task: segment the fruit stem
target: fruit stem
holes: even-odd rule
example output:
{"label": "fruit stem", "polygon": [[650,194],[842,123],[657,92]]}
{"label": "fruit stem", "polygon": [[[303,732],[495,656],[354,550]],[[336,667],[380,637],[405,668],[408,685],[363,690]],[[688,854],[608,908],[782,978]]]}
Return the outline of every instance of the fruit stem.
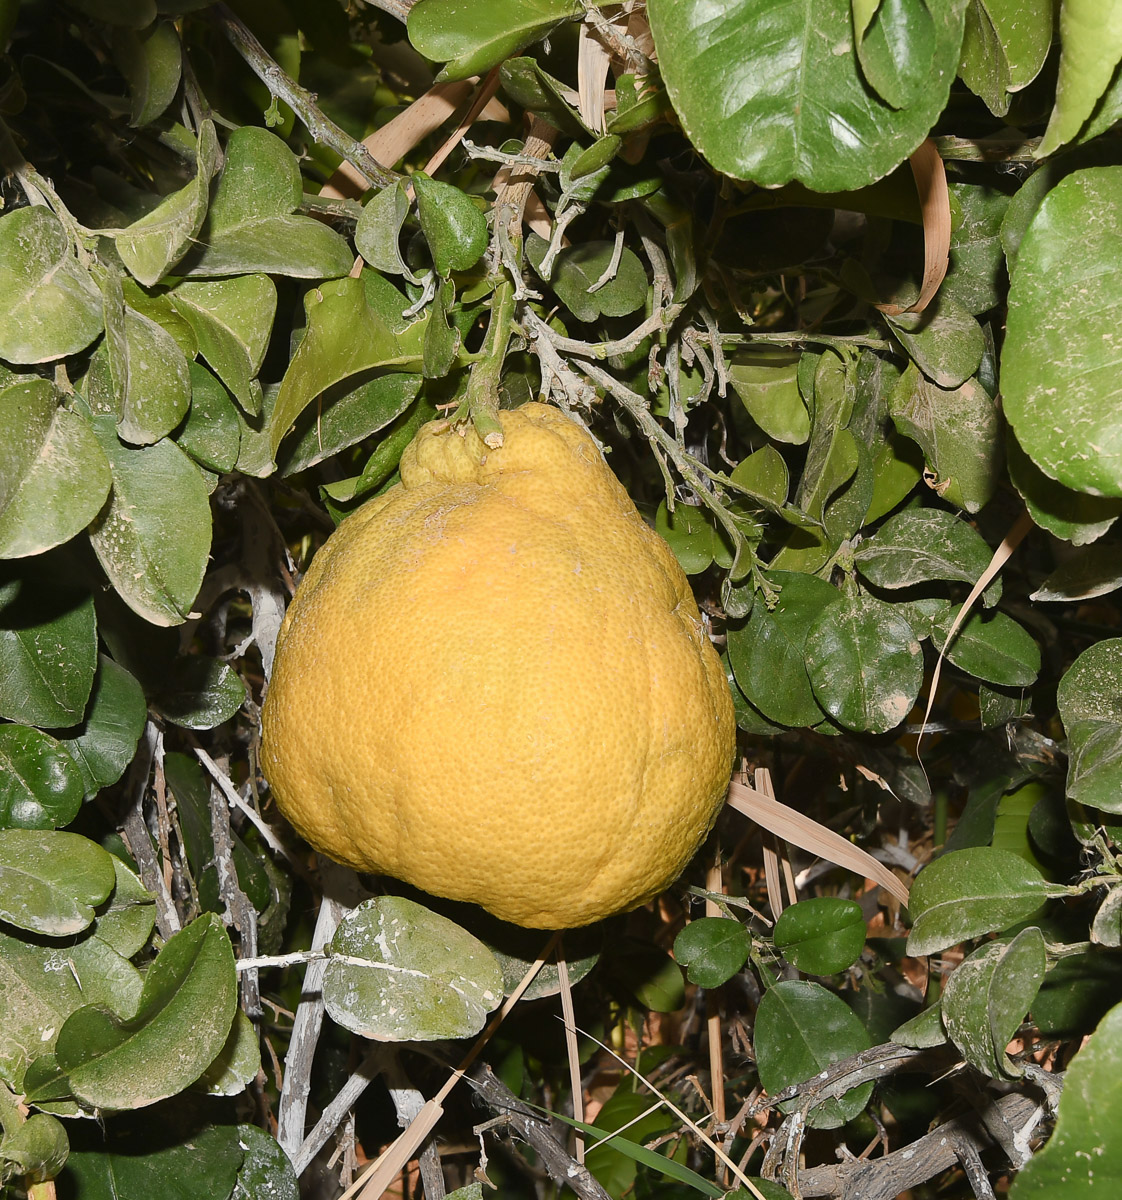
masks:
{"label": "fruit stem", "polygon": [[465,399],[454,419],[470,417],[478,434],[489,447],[496,448],[502,445],[503,437],[502,428],[497,418],[501,372],[511,334],[515,304],[514,287],[510,280],[505,278],[496,286],[491,303],[491,315],[483,349],[478,360],[472,368]]}

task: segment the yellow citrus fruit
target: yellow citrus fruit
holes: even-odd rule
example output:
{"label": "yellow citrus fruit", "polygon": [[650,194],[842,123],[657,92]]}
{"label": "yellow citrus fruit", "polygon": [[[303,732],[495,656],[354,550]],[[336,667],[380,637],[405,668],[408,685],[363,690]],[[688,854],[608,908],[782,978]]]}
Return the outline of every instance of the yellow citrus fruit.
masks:
{"label": "yellow citrus fruit", "polygon": [[262,765],[280,808],[305,840],[344,864],[397,877],[435,895],[477,903],[504,920],[535,928],[572,928],[641,905],[677,877],[707,834],[722,803],[734,750],[735,723],[728,685],[684,575],[668,547],[643,521],[587,432],[551,406],[531,404],[501,414],[502,448],[489,449],[475,432],[435,422],[421,429],[401,461],[401,482],[348,517],[315,557],[284,619],[263,716]]}

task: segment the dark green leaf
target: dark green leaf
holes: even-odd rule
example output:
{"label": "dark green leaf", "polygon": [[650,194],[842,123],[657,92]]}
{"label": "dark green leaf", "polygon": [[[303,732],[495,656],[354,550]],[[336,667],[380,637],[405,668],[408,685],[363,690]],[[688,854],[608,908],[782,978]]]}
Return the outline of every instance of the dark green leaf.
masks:
{"label": "dark green leaf", "polygon": [[971,0],[966,12],[966,25],[959,71],[960,77],[985,103],[995,116],[1004,116],[1009,111],[1011,94],[1021,90],[1034,79],[1043,65],[1052,41],[1053,10],[1052,0]]}
{"label": "dark green leaf", "polygon": [[737,920],[715,917],[704,917],[688,923],[677,936],[674,943],[674,957],[686,971],[687,979],[704,988],[716,988],[728,981],[744,966],[751,949],[751,938],[746,928]]}
{"label": "dark green leaf", "polygon": [[947,638],[956,613],[950,611],[932,621],[932,636],[934,643],[956,667],[988,682],[1006,687],[1028,687],[1034,682],[1040,669],[1040,649],[1033,637],[1018,623],[1002,612],[974,613],[962,624],[948,647]]}
{"label": "dark green leaf", "polygon": [[[610,317],[626,316],[643,306],[648,290],[647,275],[640,260],[634,252],[624,246],[615,269],[611,270],[615,247],[614,243],[605,241],[587,241],[563,249],[555,260],[549,282],[558,297],[578,320],[592,322],[602,315]],[[542,260],[547,244],[535,235],[527,241],[527,254],[536,269]]]}
{"label": "dark green leaf", "polygon": [[236,410],[227,391],[207,369],[198,363],[190,363],[189,367],[191,386],[191,406],[187,420],[175,439],[180,448],[208,469],[220,472],[232,471],[237,462],[240,445],[240,427]]}
{"label": "dark green leaf", "polygon": [[950,186],[951,195],[962,214],[962,219],[952,232],[949,272],[937,295],[956,303],[969,312],[975,314],[986,312],[1003,299],[1004,254],[1001,239],[1002,223],[1010,202],[1009,194],[992,187],[953,182]]}
{"label": "dark green leaf", "polygon": [[0,918],[19,928],[55,937],[61,937],[80,932],[94,920],[94,908],[108,897],[116,882],[111,855],[83,836],[63,832],[10,829],[0,831]]}
{"label": "dark green leaf", "polygon": [[84,417],[60,405],[58,393],[49,381],[35,377],[0,388],[0,558],[16,558],[39,554],[70,539],[94,518],[107,496],[111,479],[107,460]]}
{"label": "dark green leaf", "polygon": [[797,384],[797,373],[800,356],[797,352],[769,348],[737,354],[729,364],[729,379],[748,412],[766,434],[780,441],[798,445],[805,443],[810,436],[810,416]]}
{"label": "dark green leaf", "polygon": [[1048,896],[1049,887],[1039,872],[1017,854],[988,847],[978,847],[949,853],[938,859],[921,872],[912,888],[909,907],[915,921],[908,940],[908,954],[917,956],[935,953],[967,939],[1002,930],[1033,915]]}
{"label": "dark green leaf", "polygon": [[245,1154],[230,1200],[299,1200],[299,1189],[291,1161],[272,1136],[254,1125],[242,1124],[237,1127],[238,1141]]}
{"label": "dark green leaf", "polygon": [[72,726],[80,721],[88,703],[97,663],[97,639],[93,598],[86,592],[74,590],[47,574],[32,571],[16,576],[9,568],[0,572],[0,717],[31,724],[56,728]]}
{"label": "dark green leaf", "polygon": [[68,825],[76,816],[81,805],[84,792],[82,777],[75,764],[59,742],[36,728],[17,724],[0,724],[0,828],[51,829]]}
{"label": "dark green leaf", "polygon": [[437,274],[446,279],[453,271],[467,271],[478,261],[487,245],[487,222],[483,211],[460,189],[452,185],[433,180],[419,170],[411,178],[416,194],[420,224],[431,253]]}
{"label": "dark green leaf", "polygon": [[155,695],[154,704],[162,715],[176,724],[195,730],[212,729],[233,717],[246,698],[246,689],[237,673],[228,662],[200,655],[194,655],[178,659],[175,665],[173,678]]}
{"label": "dark green leaf", "polygon": [[903,347],[923,373],[942,388],[953,389],[966,382],[978,369],[984,349],[984,337],[981,327],[969,312],[941,291],[937,300],[922,313],[905,313],[887,318]]}
{"label": "dark green leaf", "polygon": [[181,72],[181,49],[178,33],[171,22],[155,22],[141,33],[126,29],[119,32],[113,42],[114,57],[129,86],[131,109],[130,122],[135,126],[143,126],[158,117],[169,105],[178,88]]}
{"label": "dark green leaf", "polygon": [[1122,547],[1115,540],[1082,547],[1077,554],[1066,556],[1030,597],[1032,601],[1059,602],[1070,602],[1090,599],[1113,592],[1122,586]]}
{"label": "dark green leaf", "polygon": [[[842,1000],[818,984],[798,981],[783,981],[768,989],[760,1002],[755,1022],[755,1044],[760,1082],[772,1096],[790,1085],[809,1079],[834,1063],[869,1048],[869,1037],[859,1020]],[[823,1129],[837,1128],[858,1114],[866,1106],[873,1085],[868,1082],[838,1098],[825,1100],[810,1111],[807,1122],[811,1127]]]}
{"label": "dark green leaf", "polygon": [[1122,353],[1112,333],[1122,308],[1122,279],[1114,269],[1122,249],[1122,235],[1115,216],[1122,206],[1122,167],[1105,167],[1069,174],[1045,197],[1021,243],[1011,281],[1007,333],[1001,356],[1001,382],[1005,411],[1023,450],[1047,475],[1074,490],[1100,496],[1122,496],[1122,425],[1116,417],[1122,400]]}
{"label": "dark green leaf", "polygon": [[917,99],[896,111],[869,88],[857,60],[849,5],[830,0],[806,0],[777,6],[765,0],[733,0],[716,10],[704,0],[650,0],[648,10],[662,75],[687,136],[718,171],[769,187],[797,179],[818,192],[861,188],[891,171],[923,141],[946,102],[957,64],[963,29],[963,5],[931,0],[925,5],[934,23],[933,46],[906,90]]}
{"label": "dark green leaf", "polygon": [[1110,812],[1122,811],[1122,652],[1122,638],[1098,641],[1080,654],[1061,680],[1057,693],[1057,704],[1068,738],[1068,768],[1067,795],[1079,803]]}
{"label": "dark green leaf", "polygon": [[111,1110],[143,1107],[178,1093],[197,1079],[221,1051],[229,1033],[237,1002],[237,987],[232,948],[220,920],[211,913],[198,918],[167,942],[147,972],[136,1016],[124,1021],[108,1010],[87,1006],[70,1015],[59,1034],[55,1052],[60,1069],[67,1073],[72,1094],[90,1106]]}
{"label": "dark green leaf", "polygon": [[890,605],[867,595],[847,596],[827,608],[807,633],[805,649],[806,665],[816,701],[838,722],[851,730],[883,733],[898,726],[912,709],[923,680],[923,658],[920,643],[908,622]]}
{"label": "dark green leaf", "polygon": [[69,1142],[64,1128],[56,1118],[44,1113],[33,1113],[18,1127],[6,1131],[0,1145],[0,1158],[16,1167],[16,1173],[26,1176],[35,1181],[54,1179],[62,1169],[69,1152]]}
{"label": "dark green leaf", "polygon": [[864,76],[883,100],[893,108],[902,109],[917,104],[928,78],[931,58],[937,51],[936,21],[923,0],[854,0],[853,9],[858,57]]}
{"label": "dark green leaf", "polygon": [[801,901],[783,910],[773,930],[774,944],[798,970],[815,975],[831,975],[847,969],[858,959],[865,945],[866,923],[859,905],[852,901],[831,897],[818,897]]}
{"label": "dark green leaf", "polygon": [[364,260],[374,269],[387,274],[413,276],[400,256],[399,242],[400,232],[409,211],[409,200],[403,183],[396,182],[376,193],[364,206],[355,228],[355,245]]}

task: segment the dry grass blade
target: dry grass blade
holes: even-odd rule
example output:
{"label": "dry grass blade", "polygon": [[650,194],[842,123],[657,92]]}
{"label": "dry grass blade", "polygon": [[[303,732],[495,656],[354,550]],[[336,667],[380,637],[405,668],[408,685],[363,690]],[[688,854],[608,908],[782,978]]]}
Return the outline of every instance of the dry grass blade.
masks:
{"label": "dry grass blade", "polygon": [[435,1096],[427,1102],[411,1123],[338,1200],[378,1200],[414,1155],[433,1129],[441,1114],[443,1102],[471,1066],[559,944],[561,936],[560,932],[554,934],[468,1052]]}
{"label": "dry grass blade", "polygon": [[924,271],[919,298],[906,309],[896,304],[883,304],[875,306],[888,315],[896,316],[906,312],[922,312],[934,297],[948,270],[951,232],[951,217],[948,189],[943,161],[933,140],[928,137],[909,158],[920,200],[924,237],[925,256]]}
{"label": "dry grass blade", "polygon": [[794,809],[787,806],[735,778],[729,786],[728,804],[767,830],[807,851],[872,880],[887,890],[903,904],[908,905],[909,889],[886,867],[865,851],[854,845],[838,834]]}
{"label": "dry grass blade", "polygon": [[448,156],[460,143],[471,126],[480,116],[497,92],[500,82],[499,69],[496,67],[490,71],[478,89],[468,109],[456,128],[425,165],[423,169],[426,173],[431,175],[441,166]]}
{"label": "dry grass blade", "polygon": [[938,655],[933,673],[923,720],[923,727],[917,740],[917,754],[934,702],[941,673],[941,669],[945,654],[977,600],[992,581],[1035,523],[1026,509],[1014,524],[994,553],[989,564],[977,581],[956,615]]}
{"label": "dry grass blade", "polygon": [[605,89],[611,58],[609,52],[593,34],[587,24],[582,24],[579,33],[578,58],[578,109],[584,122],[598,134],[604,132],[605,104]]}
{"label": "dry grass blade", "polygon": [[[723,1125],[727,1118],[725,1091],[725,1080],[722,1024],[716,993],[711,990],[706,992],[706,1004],[709,1058],[714,1119],[719,1125]],[[707,873],[706,888],[711,893],[722,893],[724,889],[721,865],[719,858],[710,866]],[[720,909],[715,901],[707,899],[705,903],[705,913],[707,917],[720,917]]]}
{"label": "dry grass blade", "polygon": [[[584,1122],[584,1103],[574,1009],[568,969],[562,941],[558,946],[557,962],[566,1041],[566,1047],[570,1077],[574,1120]],[[585,1160],[585,1144],[583,1135],[578,1130],[575,1135],[575,1158],[578,1163],[583,1164]]]}

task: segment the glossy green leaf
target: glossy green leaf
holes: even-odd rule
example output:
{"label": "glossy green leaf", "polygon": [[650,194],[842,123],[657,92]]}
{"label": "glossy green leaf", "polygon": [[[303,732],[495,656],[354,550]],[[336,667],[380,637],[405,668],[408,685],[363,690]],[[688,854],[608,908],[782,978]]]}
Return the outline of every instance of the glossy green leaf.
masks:
{"label": "glossy green leaf", "polygon": [[354,258],[345,240],[321,222],[293,213],[303,196],[299,170],[294,155],[280,138],[262,127],[245,126],[233,131],[226,145],[225,163],[198,240],[201,246],[181,263],[181,273],[208,277],[256,273],[277,274],[302,278],[331,278],[348,274]]}
{"label": "glossy green leaf", "polygon": [[165,439],[149,447],[134,449],[120,445],[112,417],[96,416],[91,422],[110,463],[114,481],[109,503],[90,527],[91,542],[102,566],[124,600],[137,613],[155,625],[177,625],[185,619],[199,590],[211,548],[211,516],[206,489],[199,471],[174,443]]}
{"label": "glossy green leaf", "polygon": [[308,405],[331,387],[361,372],[405,361],[394,332],[370,309],[362,280],[348,278],[313,289],[305,295],[307,330],[285,373],[269,424],[270,441],[274,455],[287,431]]}
{"label": "glossy green leaf", "polygon": [[218,160],[218,145],[212,120],[201,122],[197,139],[196,156],[196,174],[190,183],[163,199],[157,206],[115,236],[115,244],[122,261],[135,278],[147,287],[153,285],[192,248],[206,215],[210,185]]}
{"label": "glossy green leaf", "polygon": [[1115,1133],[1122,1118],[1122,1072],[1118,1071],[1122,1053],[1122,1004],[1111,1009],[1076,1055],[1065,1074],[1064,1090],[1060,1099],[1055,1130],[1047,1144],[1033,1156],[1018,1175],[1010,1191],[1011,1200],[1032,1200],[1063,1195],[1068,1200],[1108,1195],[1122,1185],[1122,1151]]}
{"label": "glossy green leaf", "polygon": [[483,211],[460,189],[452,185],[437,181],[418,171],[411,178],[416,194],[419,220],[438,275],[445,279],[454,271],[467,271],[478,261],[487,245],[487,222]]}
{"label": "glossy green leaf", "polygon": [[424,1041],[475,1035],[482,1028],[488,1014],[503,997],[503,975],[492,953],[477,938],[446,918],[402,897],[386,896],[366,901],[344,918],[329,945],[330,956],[324,977],[323,992],[328,1015],[349,1030],[377,1040]]}
{"label": "glossy green leaf", "polygon": [[1046,957],[1044,938],[1039,928],[1032,926],[1023,930],[1010,942],[994,942],[980,948],[959,964],[947,982],[942,999],[942,1020],[947,1033],[970,1065],[987,1076],[999,1079],[1021,1075],[1004,1051],[1032,1005],[1044,977]]}
{"label": "glossy green leaf", "polygon": [[[953,514],[941,509],[909,508],[888,520],[876,534],[861,543],[854,556],[859,571],[870,582],[881,588],[897,589],[932,580],[958,580],[973,585],[988,566],[993,552],[974,528]],[[990,589],[986,595],[991,604],[1001,594]]]}
{"label": "glossy green leaf", "polygon": [[747,622],[738,628],[730,627],[728,634],[729,657],[738,683],[748,700],[771,720],[794,727],[816,725],[824,719],[824,712],[815,699],[805,662],[805,649],[808,632],[822,613],[841,600],[840,593],[824,580],[795,572],[771,572],[768,581],[781,589],[777,603],[771,612],[763,602],[757,601]]}
{"label": "glossy green leaf", "polygon": [[972,613],[960,627],[952,641],[947,646],[947,638],[957,610],[950,610],[932,622],[932,639],[937,648],[945,651],[947,659],[962,670],[989,683],[1010,687],[1027,687],[1034,683],[1040,669],[1040,648],[1029,632],[1004,612]]}
{"label": "glossy green leaf", "polygon": [[1122,639],[1114,638],[1097,642],[1081,653],[1062,678],[1057,691],[1057,704],[1068,738],[1068,766],[1067,795],[1078,803],[1109,812],[1122,812],[1122,643]]}
{"label": "glossy green leaf", "polygon": [[[613,242],[593,240],[570,246],[560,252],[554,262],[549,282],[557,296],[578,320],[590,322],[601,316],[617,317],[629,315],[642,307],[647,296],[648,286],[646,273],[637,255],[624,246],[613,274],[611,268],[615,247]],[[537,270],[547,248],[544,240],[534,235],[527,240],[527,255]]]}
{"label": "glossy green leaf", "polygon": [[797,384],[797,373],[800,356],[797,352],[767,348],[738,354],[732,359],[728,369],[730,382],[752,418],[768,436],[780,441],[797,445],[805,444],[810,434],[810,416]]}
{"label": "glossy green leaf", "polygon": [[855,52],[854,30],[848,5],[831,0],[795,0],[778,6],[768,0],[733,0],[716,10],[704,0],[650,0],[648,9],[662,76],[687,136],[718,171],[769,187],[797,179],[818,192],[861,188],[891,171],[923,141],[945,104],[956,69],[962,37],[965,5],[957,0],[930,0],[925,6],[935,28],[922,63],[909,53],[906,94],[916,100],[896,110],[869,88]]}
{"label": "glossy green leaf", "polygon": [[839,603],[828,606],[808,631],[805,649],[806,665],[816,701],[840,724],[851,730],[883,733],[899,725],[912,709],[923,681],[923,659],[921,645],[909,623],[891,606],[869,595],[845,596]]}
{"label": "glossy green leaf", "polygon": [[927,82],[930,60],[937,50],[936,22],[924,0],[855,0],[853,11],[857,56],[865,78],[881,98],[894,109],[903,109],[915,104],[921,97],[921,91]]}
{"label": "glossy green leaf", "polygon": [[1005,412],[1024,451],[1045,473],[1073,490],[1104,496],[1122,496],[1122,424],[1117,417],[1122,401],[1122,353],[1112,332],[1122,308],[1122,279],[1113,267],[1122,252],[1122,235],[1116,219],[1122,204],[1122,167],[1103,167],[1070,174],[1046,195],[1019,247],[1011,281],[1007,333],[1001,356],[1001,380]]}
{"label": "glossy green leaf", "polygon": [[814,975],[830,975],[846,970],[856,962],[864,948],[866,936],[866,922],[859,905],[852,901],[833,897],[816,897],[801,901],[783,910],[773,930],[773,943],[798,970]]}
{"label": "glossy green leaf", "polygon": [[89,426],[80,415],[60,405],[58,392],[47,379],[31,378],[0,388],[0,558],[18,558],[39,554],[70,539],[94,518],[107,496],[111,479],[107,460]]}
{"label": "glossy green leaf", "polygon": [[89,698],[97,662],[96,624],[92,597],[87,592],[74,590],[47,573],[31,571],[19,575],[8,569],[0,571],[0,716],[29,724],[58,728],[72,726],[81,720]]}
{"label": "glossy green leaf", "polygon": [[202,281],[184,280],[167,294],[175,310],[189,325],[195,334],[200,352],[214,372],[236,398],[244,411],[252,415],[260,411],[260,394],[249,386],[260,369],[269,341],[277,305],[276,287],[267,275],[251,274],[228,279]]}
{"label": "glossy green leaf", "polygon": [[116,880],[111,856],[99,846],[80,835],[62,832],[8,829],[0,831],[0,918],[19,928],[54,937],[64,937],[84,930],[94,920],[94,907],[108,898]]}
{"label": "glossy green leaf", "polygon": [[1094,110],[1097,102],[1107,89],[1122,57],[1122,9],[1113,4],[1104,5],[1097,0],[1062,0],[1059,23],[1061,52],[1055,106],[1043,138],[1035,152],[1038,157],[1045,157],[1076,136]]}
{"label": "glossy green leaf", "polygon": [[67,1073],[72,1094],[90,1106],[111,1110],[144,1107],[179,1092],[197,1079],[220,1053],[228,1036],[238,1000],[233,954],[226,932],[217,916],[206,913],[168,940],[147,972],[136,1015],[125,1021],[105,1009],[87,1006],[73,1013],[60,1030],[55,1052],[60,1069]]}
{"label": "glossy green leaf", "polygon": [[746,962],[751,949],[751,938],[746,928],[738,920],[716,917],[702,917],[687,924],[676,937],[674,943],[674,955],[691,982],[705,988],[718,988],[739,972]]}
{"label": "glossy green leaf", "polygon": [[[181,1118],[170,1122],[167,1114],[159,1113],[141,1120],[114,1120],[103,1132],[96,1122],[84,1122],[72,1138],[72,1149],[61,1183],[82,1200],[128,1200],[147,1196],[164,1200],[195,1200],[246,1195],[235,1190],[248,1153],[243,1147],[243,1125],[198,1126],[192,1123],[185,1126]],[[253,1200],[274,1200],[267,1183],[261,1190],[251,1193]],[[278,1192],[275,1200],[286,1200],[292,1193]]]}
{"label": "glossy green leaf", "polygon": [[1005,929],[1033,915],[1048,896],[1049,886],[1037,870],[1016,854],[987,847],[975,847],[945,854],[921,871],[912,888],[909,905],[914,921],[907,945],[908,954],[917,956],[933,954],[970,938]]}
{"label": "glossy green leaf", "polygon": [[923,451],[931,477],[929,483],[946,501],[973,514],[985,505],[996,490],[1000,472],[1002,441],[1001,418],[998,405],[976,378],[969,379],[958,388],[947,390],[924,378],[913,364],[909,366],[889,402],[891,416],[898,430],[915,441]]}
{"label": "glossy green leaf", "polygon": [[186,422],[175,438],[177,445],[199,463],[212,471],[223,472],[232,470],[237,463],[241,437],[240,426],[236,409],[227,391],[211,372],[199,363],[190,363],[191,405]]}
{"label": "glossy green leaf", "polygon": [[[799,981],[782,981],[765,991],[757,1011],[754,1037],[760,1083],[772,1096],[790,1085],[809,1079],[834,1063],[869,1048],[870,1038],[859,1020],[842,1000],[819,984]],[[866,1083],[838,1098],[825,1100],[810,1111],[806,1122],[813,1128],[827,1129],[837,1128],[861,1112],[867,1103],[872,1090],[872,1083]]]}
{"label": "glossy green leaf", "polygon": [[954,301],[941,294],[939,298],[922,313],[905,313],[887,318],[896,335],[915,363],[925,374],[942,388],[956,388],[970,378],[977,370],[983,354],[984,340],[981,328],[971,314]]}
{"label": "glossy green leaf", "polygon": [[0,724],[0,828],[16,828],[38,830],[58,828],[73,821],[81,807],[84,791],[81,774],[66,751],[55,739],[35,728],[18,724]]}
{"label": "glossy green leaf", "polygon": [[409,11],[407,28],[410,41],[417,50],[432,61],[446,63],[440,79],[454,80],[483,73],[546,35],[560,22],[580,14],[583,10],[579,0],[419,0]]}
{"label": "glossy green leaf", "polygon": [[1115,540],[1082,547],[1077,553],[1063,559],[1057,567],[1030,596],[1031,600],[1039,602],[1071,602],[1095,598],[1122,588],[1122,547]]}
{"label": "glossy green leaf", "polygon": [[1034,522],[1051,533],[1078,546],[1095,541],[1108,531],[1122,512],[1122,498],[1097,496],[1071,489],[1044,474],[1025,453],[1010,429],[1006,441],[1006,459],[1009,478],[1020,494]]}
{"label": "glossy green leaf", "polygon": [[356,225],[354,237],[357,250],[370,267],[387,274],[413,277],[400,255],[399,242],[401,230],[409,211],[409,202],[404,183],[396,182],[380,190],[365,204]]}
{"label": "glossy green leaf", "polygon": [[985,103],[994,115],[1004,117],[1009,110],[1011,95],[1027,86],[1039,73],[1052,42],[1053,0],[971,0],[966,13],[966,23],[959,72],[961,78]]}
{"label": "glossy green leaf", "polygon": [[[113,854],[112,860],[115,876],[115,884],[107,903],[101,905],[93,927],[93,935],[125,959],[131,958],[146,945],[153,929],[155,917],[155,897],[145,889],[136,873]],[[136,990],[136,999],[138,1003],[140,990],[139,985]],[[119,1011],[126,1010],[117,1005]]]}
{"label": "glossy green leaf", "polygon": [[245,700],[247,693],[240,677],[229,662],[201,655],[180,657],[175,663],[172,676],[154,697],[154,705],[163,716],[174,723],[195,730],[212,729],[233,717]]}

